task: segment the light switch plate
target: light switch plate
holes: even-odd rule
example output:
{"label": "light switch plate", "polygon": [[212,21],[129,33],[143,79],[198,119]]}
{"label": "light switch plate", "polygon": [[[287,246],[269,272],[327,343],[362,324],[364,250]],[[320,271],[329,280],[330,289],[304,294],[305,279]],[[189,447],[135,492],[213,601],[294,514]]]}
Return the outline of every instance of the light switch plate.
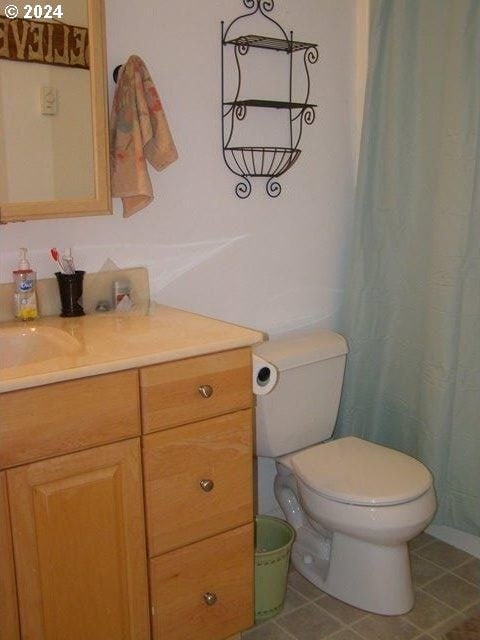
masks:
{"label": "light switch plate", "polygon": [[57,89],[53,87],[49,86],[42,86],[41,89],[41,113],[44,115],[56,115],[58,110],[58,106]]}

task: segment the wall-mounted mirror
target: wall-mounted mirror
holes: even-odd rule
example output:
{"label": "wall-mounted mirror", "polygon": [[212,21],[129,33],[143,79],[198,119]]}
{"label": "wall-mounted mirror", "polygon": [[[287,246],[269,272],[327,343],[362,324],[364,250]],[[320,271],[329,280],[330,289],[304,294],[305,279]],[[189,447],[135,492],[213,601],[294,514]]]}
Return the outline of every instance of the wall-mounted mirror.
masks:
{"label": "wall-mounted mirror", "polygon": [[111,212],[110,183],[108,157],[108,129],[105,42],[104,0],[62,0],[60,4],[27,5],[0,0],[0,222],[76,216],[106,214]]}

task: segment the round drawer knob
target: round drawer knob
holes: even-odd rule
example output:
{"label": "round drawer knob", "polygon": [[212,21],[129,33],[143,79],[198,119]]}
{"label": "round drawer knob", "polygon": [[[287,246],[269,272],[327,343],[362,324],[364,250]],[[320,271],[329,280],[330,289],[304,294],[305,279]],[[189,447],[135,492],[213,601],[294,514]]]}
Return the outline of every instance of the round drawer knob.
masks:
{"label": "round drawer knob", "polygon": [[198,390],[202,398],[209,398],[211,397],[213,393],[213,389],[210,385],[206,384],[204,385],[199,386]]}
{"label": "round drawer knob", "polygon": [[213,606],[217,601],[217,597],[215,593],[211,592],[207,592],[203,594],[203,598],[205,602],[208,606]]}
{"label": "round drawer knob", "polygon": [[200,486],[202,490],[206,492],[210,492],[214,487],[214,483],[213,480],[209,479],[202,479],[200,482]]}

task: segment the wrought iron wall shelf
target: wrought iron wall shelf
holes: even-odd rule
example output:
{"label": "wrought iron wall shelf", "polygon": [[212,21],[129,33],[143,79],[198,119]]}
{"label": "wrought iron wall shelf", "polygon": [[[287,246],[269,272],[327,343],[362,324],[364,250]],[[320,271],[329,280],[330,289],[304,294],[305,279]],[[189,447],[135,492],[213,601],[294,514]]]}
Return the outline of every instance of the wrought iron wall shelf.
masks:
{"label": "wrought iron wall shelf", "polygon": [[225,41],[225,44],[262,48],[290,53],[318,46],[316,44],[300,42],[287,39],[269,37],[258,35],[246,35]]}
{"label": "wrought iron wall shelf", "polygon": [[228,101],[224,103],[225,105],[240,106],[249,107],[247,106],[282,109],[303,109],[316,107],[318,105],[301,103],[271,100],[249,99],[248,100]]}
{"label": "wrought iron wall shelf", "polygon": [[[238,197],[247,199],[252,189],[250,178],[255,177],[267,178],[266,191],[269,196],[276,197],[281,193],[281,185],[274,179],[285,173],[298,159],[301,153],[299,146],[303,131],[303,124],[311,125],[314,121],[316,105],[309,102],[310,87],[309,64],[315,63],[318,59],[317,45],[293,40],[293,32],[287,33],[280,24],[268,15],[274,8],[274,0],[243,0],[243,4],[249,11],[237,17],[226,27],[222,21],[222,138],[224,159],[227,166],[233,173],[243,179],[234,187]],[[240,98],[242,86],[242,67],[239,56],[246,56],[251,48],[282,52],[289,55],[288,99],[284,100],[252,98]],[[249,107],[264,109],[286,110],[288,114],[288,129],[289,145],[272,146],[240,145],[231,143],[238,123],[246,118]],[[275,27],[280,37],[248,34],[234,37],[230,35],[234,24],[237,29],[241,21],[255,15],[268,21],[265,26]],[[303,51],[304,56],[305,82],[306,87],[304,101],[292,100],[293,54]],[[225,99],[225,76],[231,70],[226,68],[224,47],[233,47],[237,80],[236,87],[230,99]]]}

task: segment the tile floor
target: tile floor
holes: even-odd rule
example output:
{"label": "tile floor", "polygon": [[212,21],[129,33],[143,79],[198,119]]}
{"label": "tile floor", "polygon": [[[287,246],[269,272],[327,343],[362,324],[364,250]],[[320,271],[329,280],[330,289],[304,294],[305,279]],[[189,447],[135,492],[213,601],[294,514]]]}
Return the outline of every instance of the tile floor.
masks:
{"label": "tile floor", "polygon": [[290,572],[284,609],[278,616],[242,633],[242,640],[440,640],[447,638],[445,634],[472,614],[476,609],[480,609],[480,560],[424,533],[411,542],[412,571],[416,590],[416,604],[412,611],[402,616],[386,617],[368,613],[355,608],[333,598],[315,587],[294,570]]}

